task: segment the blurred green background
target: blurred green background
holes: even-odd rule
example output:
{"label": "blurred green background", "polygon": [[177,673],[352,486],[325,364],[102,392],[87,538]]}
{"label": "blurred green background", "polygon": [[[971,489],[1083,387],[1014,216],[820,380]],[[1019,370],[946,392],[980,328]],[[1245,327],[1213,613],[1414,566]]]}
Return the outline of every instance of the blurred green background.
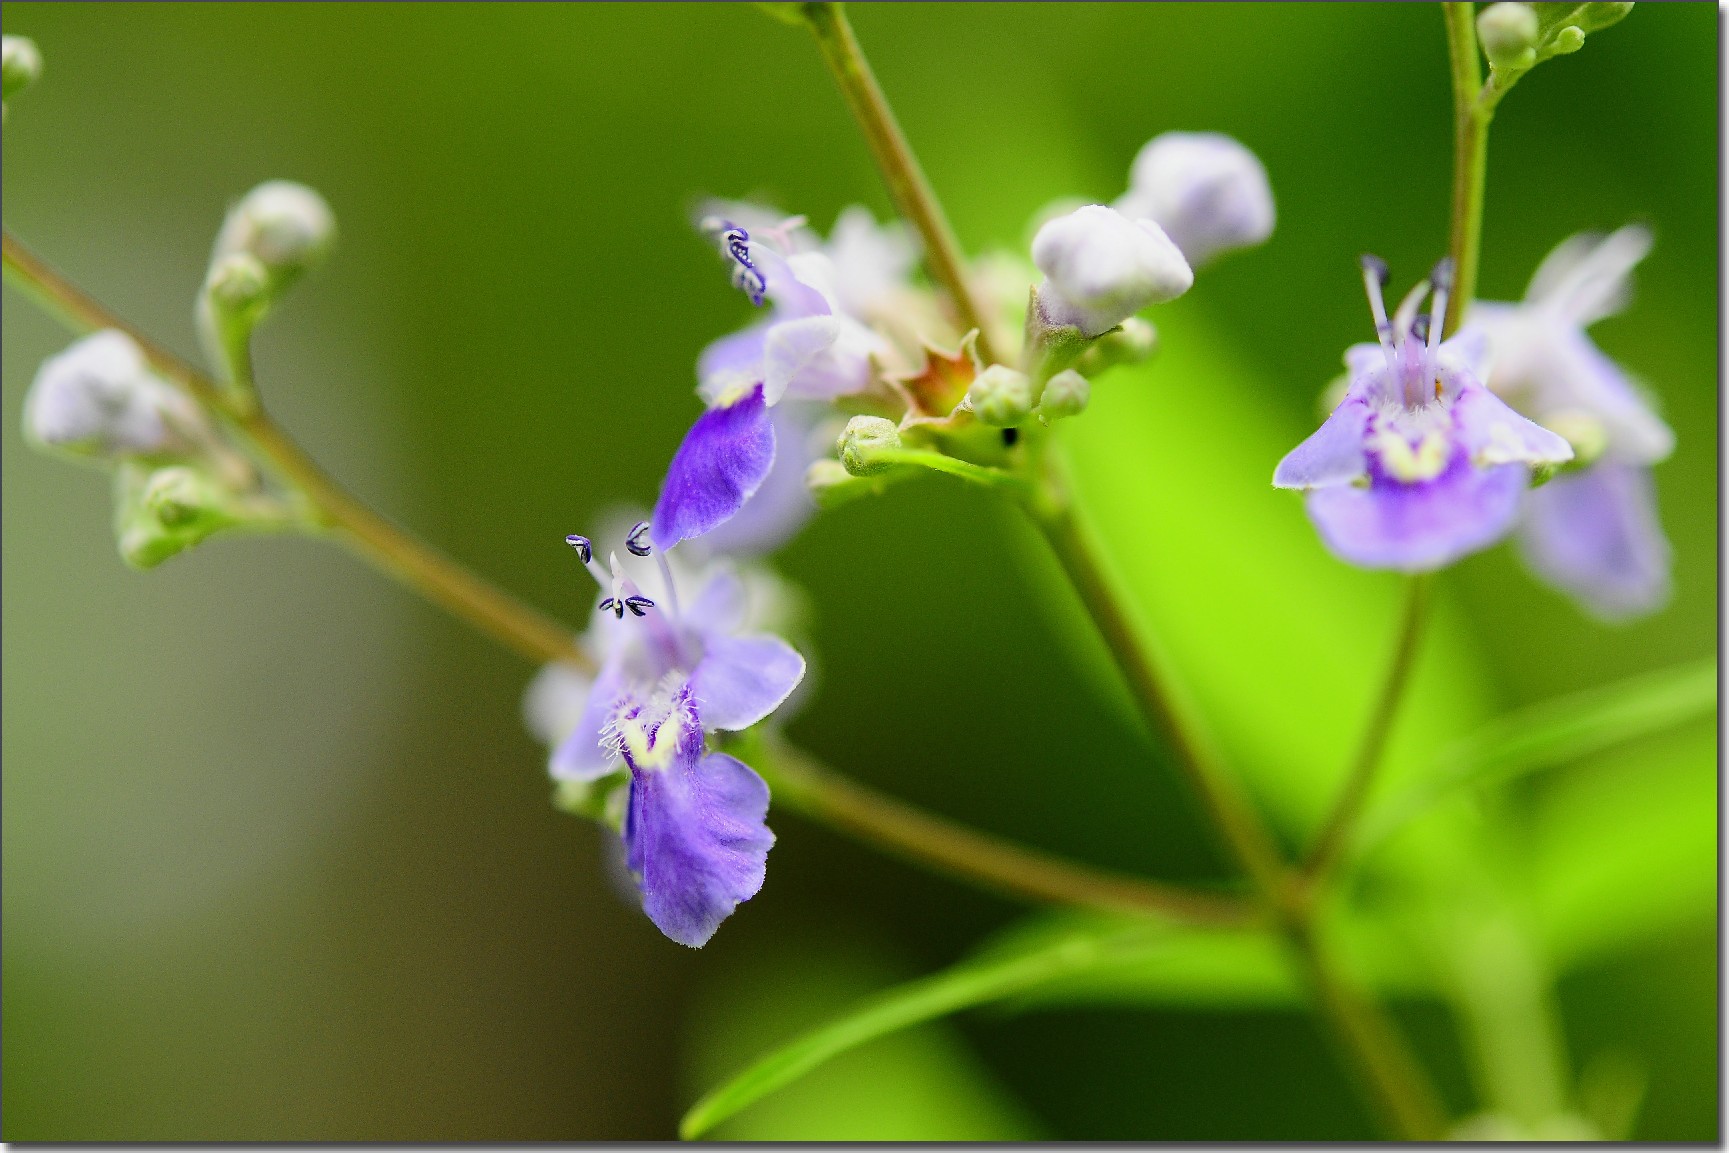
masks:
{"label": "blurred green background", "polygon": [[[330,548],[298,540],[218,541],[142,576],[115,558],[104,480],[25,451],[16,418],[34,367],[67,337],[9,288],[4,301],[4,1067],[7,1139],[667,1138],[694,1095],[791,1030],[873,988],[951,962],[1016,907],[909,869],[782,813],[767,886],[700,954],[670,944],[607,887],[596,830],[552,810],[540,751],[517,719],[528,668]],[[268,403],[335,474],[403,523],[528,599],[575,622],[592,595],[560,540],[622,500],[646,504],[692,415],[693,356],[749,311],[684,222],[697,194],[764,194],[825,228],[848,202],[888,210],[869,158],[807,37],[741,6],[12,4],[4,30],[38,40],[47,73],[7,114],[4,175],[6,224],[104,301],[179,350],[194,352],[190,304],[225,205],[263,178],[301,179],[324,191],[342,222],[338,256],[267,326],[257,357]],[[1436,5],[864,5],[853,23],[968,248],[1020,247],[1032,211],[1057,196],[1115,197],[1137,146],[1167,128],[1227,130],[1255,149],[1270,170],[1281,217],[1273,242],[1207,272],[1183,314],[1266,386],[1255,415],[1295,443],[1344,347],[1367,333],[1354,256],[1379,251],[1404,284],[1444,248],[1450,159],[1445,50]],[[1516,299],[1541,255],[1570,232],[1647,219],[1657,233],[1633,309],[1594,334],[1660,395],[1681,447],[1656,473],[1677,562],[1675,603],[1634,627],[1602,628],[1527,579],[1506,547],[1469,560],[1444,578],[1447,641],[1483,669],[1465,695],[1504,708],[1711,653],[1717,627],[1717,24],[1708,5],[1650,5],[1524,81],[1503,107],[1492,142],[1482,295]],[[1005,580],[1021,545],[984,499],[935,479],[820,519],[783,553],[781,569],[809,591],[821,686],[791,732],[842,770],[979,825],[1103,863],[1179,877],[1218,873],[1210,842],[1169,774],[1145,772],[1146,741],[1081,671],[1030,581]],[[964,1018],[865,1048],[735,1121],[735,1137],[1364,1137],[1369,1124],[1307,1017],[1100,1009]],[[1572,974],[1559,989],[1570,1042],[1636,1053],[1651,1075],[1639,1137],[1708,1140],[1717,1134],[1716,939],[1705,917]],[[1407,1018],[1452,1099],[1466,1094],[1444,1013],[1420,1007]],[[1216,595],[1248,595],[1280,573],[1253,571]],[[1269,514],[1300,524],[1297,502],[1267,490]]]}

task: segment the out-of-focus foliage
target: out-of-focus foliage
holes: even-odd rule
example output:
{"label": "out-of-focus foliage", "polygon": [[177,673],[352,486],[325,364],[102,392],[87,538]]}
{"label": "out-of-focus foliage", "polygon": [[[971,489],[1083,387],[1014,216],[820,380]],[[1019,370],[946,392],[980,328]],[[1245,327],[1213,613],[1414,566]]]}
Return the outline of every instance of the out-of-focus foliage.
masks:
{"label": "out-of-focus foliage", "polygon": [[[15,430],[24,385],[65,336],[9,290],[4,307],[4,929],[7,1138],[667,1138],[700,1093],[876,988],[950,966],[1022,911],[891,862],[782,814],[767,886],[700,955],[672,948],[608,890],[595,831],[552,810],[538,750],[519,728],[516,699],[530,671],[331,551],[298,539],[218,541],[140,577],[114,561],[101,483],[25,453]],[[646,503],[691,416],[694,355],[748,310],[685,223],[696,195],[765,193],[824,227],[853,200],[887,212],[877,175],[807,37],[744,6],[101,6],[13,3],[4,24],[42,47],[44,79],[6,113],[6,222],[119,311],[185,352],[195,347],[190,307],[223,209],[260,179],[302,179],[327,195],[343,225],[343,250],[285,304],[259,346],[259,388],[316,455],[369,499],[495,579],[574,622],[590,596],[560,542],[620,499]],[[1278,455],[1313,425],[1314,397],[1367,326],[1353,261],[1365,249],[1414,272],[1445,247],[1450,131],[1444,41],[1433,5],[863,5],[854,25],[968,248],[1020,247],[1033,209],[1059,196],[1116,197],[1138,145],[1167,128],[1232,132],[1266,162],[1280,210],[1272,242],[1222,261],[1165,317],[1154,362],[1098,380],[1088,412],[1063,426],[1092,518],[1199,699],[1292,839],[1309,832],[1347,756],[1391,632],[1395,581],[1350,571],[1321,552],[1295,498],[1266,484]],[[1648,622],[1607,630],[1529,580],[1504,548],[1449,573],[1382,801],[1498,713],[1705,657],[1716,623],[1716,42],[1709,8],[1650,5],[1523,79],[1496,116],[1481,293],[1516,300],[1540,258],[1565,234],[1644,218],[1658,234],[1632,308],[1593,334],[1660,396],[1680,448],[1655,474],[1677,560],[1675,604]],[[784,553],[783,570],[810,591],[821,681],[793,734],[842,769],[949,814],[1089,860],[1181,879],[1222,874],[1194,808],[1136,724],[1055,574],[987,498],[935,477],[826,514]],[[734,1117],[726,1136],[832,1136],[1361,1137],[1370,1132],[1320,1034],[1288,1008],[1262,945],[1237,940],[1049,986],[1048,1012],[980,1015],[869,1043]],[[1551,765],[1505,789],[1439,805],[1380,851],[1377,875],[1434,897],[1433,879],[1500,885],[1553,968],[1576,1064],[1620,1051],[1650,1074],[1635,1136],[1703,1140],[1715,1135],[1714,736],[1702,725]],[[1428,993],[1451,958],[1382,970],[1453,1105],[1471,1098],[1452,1026]],[[1370,967],[1411,954],[1434,925],[1370,917],[1358,943]],[[809,950],[842,906],[870,941]],[[1506,853],[1445,855],[1490,833]]]}

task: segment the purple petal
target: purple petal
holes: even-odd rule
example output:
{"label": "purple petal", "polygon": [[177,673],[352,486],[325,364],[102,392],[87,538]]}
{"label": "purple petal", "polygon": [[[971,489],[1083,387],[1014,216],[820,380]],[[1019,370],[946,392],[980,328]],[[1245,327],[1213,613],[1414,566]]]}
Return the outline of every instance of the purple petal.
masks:
{"label": "purple petal", "polygon": [[816,406],[785,400],[771,409],[776,443],[775,459],[767,476],[737,514],[704,537],[704,544],[713,552],[742,556],[765,554],[779,548],[802,528],[816,509],[805,481],[806,470],[819,453],[813,450],[813,429],[818,413]]}
{"label": "purple petal", "polygon": [[624,678],[617,662],[609,662],[601,668],[589,690],[586,705],[577,724],[553,752],[548,767],[553,778],[580,781],[592,781],[616,769],[618,760],[615,749],[602,740],[602,732],[612,717],[615,703],[624,691]]}
{"label": "purple petal", "polygon": [[737,731],[749,727],[773,712],[795,689],[806,671],[804,658],[782,639],[771,635],[733,636],[716,633],[704,637],[704,654],[691,675],[691,693],[697,704],[705,728]]}
{"label": "purple petal", "polygon": [[1312,490],[1307,497],[1307,510],[1328,549],[1343,560],[1363,567],[1418,572],[1438,568],[1498,541],[1512,526],[1529,474],[1523,465],[1505,465],[1484,469],[1471,468],[1462,452],[1441,475],[1430,481],[1408,484],[1377,476],[1368,487],[1350,485]]}
{"label": "purple petal", "polygon": [[775,436],[761,384],[737,400],[704,413],[690,429],[672,461],[652,516],[651,542],[663,551],[683,540],[702,535],[735,515],[768,474],[775,455]]}
{"label": "purple petal", "polygon": [[1520,415],[1486,389],[1473,385],[1462,389],[1453,405],[1454,418],[1460,441],[1478,463],[1486,465],[1560,463],[1573,459],[1573,449],[1565,439]]}
{"label": "purple petal", "polygon": [[1365,475],[1367,467],[1363,444],[1369,413],[1369,407],[1361,400],[1347,399],[1328,418],[1319,429],[1285,456],[1276,468],[1272,484],[1277,487],[1307,489],[1347,484]]}
{"label": "purple petal", "polygon": [[747,766],[727,754],[681,755],[665,769],[634,772],[624,833],[629,867],[639,880],[644,911],[668,938],[691,947],[702,947],[737,905],[758,893],[765,877],[766,855],[776,839],[765,823],[769,799],[768,786]]}
{"label": "purple petal", "polygon": [[1562,475],[1530,493],[1518,536],[1522,557],[1539,578],[1576,598],[1594,615],[1613,622],[1656,611],[1669,600],[1671,551],[1658,519],[1654,487],[1649,468],[1604,461],[1580,472]]}
{"label": "purple petal", "polygon": [[1665,459],[1674,449],[1674,435],[1622,369],[1578,329],[1552,330],[1541,356],[1530,369],[1539,387],[1540,416],[1550,411],[1571,408],[1581,409],[1602,419],[1612,454],[1626,461],[1648,464]]}

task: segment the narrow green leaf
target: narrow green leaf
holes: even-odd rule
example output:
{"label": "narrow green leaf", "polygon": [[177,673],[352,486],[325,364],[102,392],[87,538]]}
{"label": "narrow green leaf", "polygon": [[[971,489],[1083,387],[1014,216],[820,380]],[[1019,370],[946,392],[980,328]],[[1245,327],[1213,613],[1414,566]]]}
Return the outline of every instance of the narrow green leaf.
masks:
{"label": "narrow green leaf", "polygon": [[1611,747],[1668,730],[1715,712],[1717,701],[1717,673],[1715,657],[1550,701],[1507,715],[1441,753],[1431,773],[1368,820],[1359,839],[1359,851],[1374,846],[1437,803],[1463,789],[1497,783],[1573,761]]}
{"label": "narrow green leaf", "polygon": [[686,1115],[680,1127],[681,1136],[692,1139],[762,1097],[794,1081],[835,1056],[881,1036],[970,1007],[1011,996],[1047,981],[1153,947],[1168,930],[1140,923],[1103,936],[1076,931],[1031,951],[1008,951],[964,963],[950,970],[898,986],[865,1002],[851,1012],[775,1050],[705,1096]]}
{"label": "narrow green leaf", "polygon": [[1718,796],[1717,734],[1713,726],[1700,724],[1646,746],[1602,759],[1554,781],[1539,799],[1531,833],[1533,897],[1542,938],[1557,966],[1575,966],[1687,927],[1709,925],[1717,910]]}

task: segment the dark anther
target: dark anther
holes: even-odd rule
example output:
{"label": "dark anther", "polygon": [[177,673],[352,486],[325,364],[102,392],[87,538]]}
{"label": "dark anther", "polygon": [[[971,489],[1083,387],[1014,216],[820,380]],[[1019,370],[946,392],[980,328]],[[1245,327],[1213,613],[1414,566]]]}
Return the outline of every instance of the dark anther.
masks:
{"label": "dark anther", "polygon": [[583,564],[587,565],[592,560],[592,546],[589,539],[577,534],[570,534],[565,539],[567,544],[576,550]]}
{"label": "dark anther", "polygon": [[746,230],[729,222],[721,222],[725,229],[721,237],[728,255],[735,263],[733,274],[734,284],[746,293],[754,305],[761,306],[767,286],[766,278],[751,260],[748,248],[749,235]]}
{"label": "dark anther", "polygon": [[1001,434],[1002,442],[1005,447],[1012,447],[1017,444],[1019,437],[1019,429],[1014,427],[1008,427],[1001,430]]}
{"label": "dark anther", "polygon": [[599,607],[603,611],[612,610],[621,620],[623,613],[623,605],[615,598],[609,596],[601,601]]}
{"label": "dark anther", "polygon": [[630,531],[625,540],[627,550],[632,554],[639,557],[648,557],[652,550],[650,544],[644,539],[650,530],[650,522],[643,521],[636,524]]}
{"label": "dark anther", "polygon": [[[639,596],[626,597],[623,603],[635,616],[640,617],[645,616],[645,609],[654,607],[654,602],[647,597]],[[622,618],[622,609],[619,614]]]}
{"label": "dark anther", "polygon": [[1372,272],[1382,286],[1386,286],[1390,278],[1390,274],[1387,264],[1380,258],[1371,254],[1365,254],[1360,258],[1363,268]]}
{"label": "dark anther", "polygon": [[1442,292],[1451,292],[1455,270],[1455,264],[1451,257],[1447,257],[1438,262],[1431,274],[1430,279],[1435,290]]}
{"label": "dark anther", "polygon": [[1430,321],[1429,314],[1418,314],[1413,320],[1411,330],[1418,340],[1427,343]]}

